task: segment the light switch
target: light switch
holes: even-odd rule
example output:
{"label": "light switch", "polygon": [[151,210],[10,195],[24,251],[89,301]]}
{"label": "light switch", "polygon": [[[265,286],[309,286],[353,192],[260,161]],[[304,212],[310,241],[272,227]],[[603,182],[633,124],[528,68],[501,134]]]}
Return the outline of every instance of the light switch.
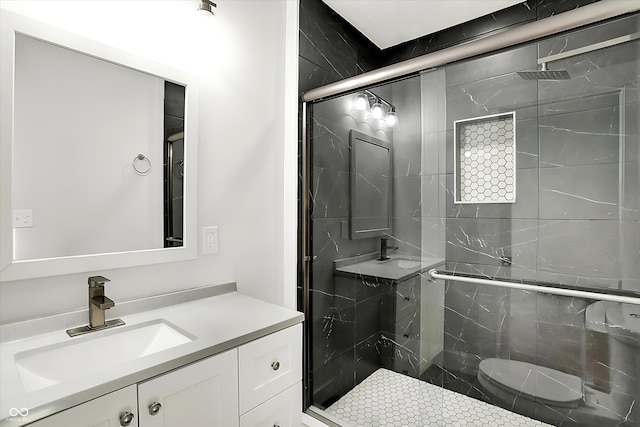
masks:
{"label": "light switch", "polygon": [[13,210],[13,228],[29,228],[34,226],[33,215],[33,210]]}

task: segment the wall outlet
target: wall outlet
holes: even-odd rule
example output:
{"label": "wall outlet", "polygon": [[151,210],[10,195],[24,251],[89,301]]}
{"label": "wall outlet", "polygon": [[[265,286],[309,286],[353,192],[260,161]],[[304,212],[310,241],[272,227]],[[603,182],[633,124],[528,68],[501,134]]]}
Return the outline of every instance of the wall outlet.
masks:
{"label": "wall outlet", "polygon": [[29,228],[34,227],[33,214],[33,210],[14,210],[13,213],[13,224],[12,224],[14,228]]}
{"label": "wall outlet", "polygon": [[208,227],[203,227],[203,254],[207,254],[218,253],[219,249],[218,226],[210,226]]}

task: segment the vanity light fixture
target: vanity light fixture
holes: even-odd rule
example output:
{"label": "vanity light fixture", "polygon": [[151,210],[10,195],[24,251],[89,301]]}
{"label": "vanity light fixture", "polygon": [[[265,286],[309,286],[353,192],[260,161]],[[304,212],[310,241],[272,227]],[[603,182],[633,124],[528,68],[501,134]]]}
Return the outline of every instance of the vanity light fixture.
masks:
{"label": "vanity light fixture", "polygon": [[213,2],[209,0],[199,0],[199,5],[197,9],[199,12],[208,13],[212,15],[214,15],[213,10],[213,8],[217,7],[216,3]]}
{"label": "vanity light fixture", "polygon": [[372,92],[366,89],[355,95],[351,108],[351,115],[358,120],[367,120],[370,118],[376,120],[380,125],[392,128],[398,125],[399,121],[395,106]]}

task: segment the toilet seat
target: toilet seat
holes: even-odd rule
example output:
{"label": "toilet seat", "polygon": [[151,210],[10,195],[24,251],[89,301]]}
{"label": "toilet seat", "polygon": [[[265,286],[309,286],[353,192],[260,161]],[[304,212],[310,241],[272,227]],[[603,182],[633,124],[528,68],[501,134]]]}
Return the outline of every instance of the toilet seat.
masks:
{"label": "toilet seat", "polygon": [[579,377],[548,368],[524,362],[494,358],[488,358],[479,363],[478,378],[515,396],[522,397],[537,402],[552,406],[574,408],[580,406],[584,399],[582,381]]}

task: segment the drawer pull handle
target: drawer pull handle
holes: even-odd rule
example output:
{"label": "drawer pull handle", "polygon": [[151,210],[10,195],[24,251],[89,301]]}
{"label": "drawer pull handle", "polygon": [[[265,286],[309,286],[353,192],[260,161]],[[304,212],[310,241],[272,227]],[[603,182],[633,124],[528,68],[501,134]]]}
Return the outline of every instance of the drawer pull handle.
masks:
{"label": "drawer pull handle", "polygon": [[275,362],[272,362],[271,366],[274,371],[277,371],[280,367],[280,363],[277,361],[273,361]]}
{"label": "drawer pull handle", "polygon": [[148,410],[149,408],[149,414],[153,416],[157,415],[160,411],[162,407],[163,406],[159,403],[157,402],[153,402],[149,405]]}
{"label": "drawer pull handle", "polygon": [[410,297],[405,297],[405,299],[404,297],[405,301],[410,301]]}
{"label": "drawer pull handle", "polygon": [[274,423],[273,427],[279,427],[281,426],[277,423]]}
{"label": "drawer pull handle", "polygon": [[134,418],[134,414],[133,414],[129,412],[122,412],[119,417],[120,423],[121,426],[125,427],[130,425]]}

